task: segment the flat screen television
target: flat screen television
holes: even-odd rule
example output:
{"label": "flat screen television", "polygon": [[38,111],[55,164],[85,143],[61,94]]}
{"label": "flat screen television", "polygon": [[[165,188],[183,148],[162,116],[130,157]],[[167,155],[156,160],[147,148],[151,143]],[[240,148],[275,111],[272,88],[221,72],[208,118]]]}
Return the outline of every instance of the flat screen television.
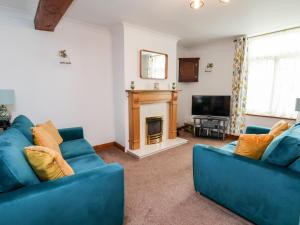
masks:
{"label": "flat screen television", "polygon": [[229,117],[230,115],[230,111],[231,97],[229,96],[203,96],[195,95],[193,96],[192,97],[192,115],[199,116],[212,116]]}

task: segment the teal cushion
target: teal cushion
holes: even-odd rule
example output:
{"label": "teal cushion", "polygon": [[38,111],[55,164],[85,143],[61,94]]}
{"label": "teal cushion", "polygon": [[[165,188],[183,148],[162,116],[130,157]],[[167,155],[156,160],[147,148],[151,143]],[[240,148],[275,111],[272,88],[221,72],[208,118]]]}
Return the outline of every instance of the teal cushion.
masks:
{"label": "teal cushion", "polygon": [[106,164],[105,163],[97,154],[93,153],[94,154],[90,154],[77,157],[66,160],[73,169],[75,173],[76,174],[80,173],[97,168],[102,166]]}
{"label": "teal cushion", "polygon": [[24,147],[31,145],[31,144],[24,136],[19,130],[12,128],[0,135],[0,178],[0,192],[5,192],[17,189],[24,186],[31,185],[39,183],[38,179],[26,160],[24,153]]}
{"label": "teal cushion", "polygon": [[290,164],[288,168],[294,171],[300,172],[300,158],[298,158],[298,159],[291,164]]}
{"label": "teal cushion", "polygon": [[262,157],[262,161],[277,165],[286,167],[287,166],[294,161],[300,156],[300,126],[293,126],[293,127],[286,131],[282,134],[273,140],[266,150]]}
{"label": "teal cushion", "polygon": [[95,152],[92,146],[84,139],[77,139],[75,140],[67,141],[62,143],[60,146],[61,151],[64,158],[67,159],[79,156],[88,154],[95,153]]}
{"label": "teal cushion", "polygon": [[231,143],[226,145],[221,148],[222,150],[233,153],[235,150],[237,143],[237,141],[235,141]]}
{"label": "teal cushion", "polygon": [[13,120],[12,127],[17,129],[22,132],[25,137],[32,143],[33,143],[32,131],[32,127],[34,127],[34,125],[31,121],[31,120],[26,117],[27,116],[21,115],[17,117]]}

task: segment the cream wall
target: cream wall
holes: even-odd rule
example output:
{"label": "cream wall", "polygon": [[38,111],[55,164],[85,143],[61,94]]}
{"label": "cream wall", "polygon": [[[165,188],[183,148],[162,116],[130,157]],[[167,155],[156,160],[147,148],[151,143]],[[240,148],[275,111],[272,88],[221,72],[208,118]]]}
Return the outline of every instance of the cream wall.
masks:
{"label": "cream wall", "polygon": [[[179,47],[178,52],[178,57],[200,57],[199,70],[199,82],[195,83],[179,83],[178,86],[182,91],[179,98],[179,115],[178,124],[181,126],[185,122],[191,120],[191,111],[192,95],[231,95],[232,85],[232,71],[234,52],[234,44],[232,39],[227,39],[216,42],[210,43],[203,45],[191,48],[186,49],[186,48]],[[205,68],[208,63],[214,63],[214,68],[212,72],[205,72]]]}
{"label": "cream wall", "polygon": [[[19,14],[8,13],[6,8],[5,11],[0,11],[0,63],[1,67],[0,80],[0,89],[14,89],[16,94],[16,104],[12,109],[13,117],[23,113],[28,116],[35,122],[43,122],[51,118],[58,127],[83,126],[87,139],[94,145],[105,143],[115,140],[114,129],[113,83],[112,74],[112,47],[110,31],[104,28],[92,27],[88,25],[64,20],[60,23],[55,32],[44,32],[34,30],[32,19]],[[65,48],[71,59],[72,65],[59,65],[58,51]]]}
{"label": "cream wall", "polygon": [[[178,57],[200,57],[199,78],[199,83],[179,83],[179,87],[182,91],[179,98],[179,104],[178,115],[179,113],[178,124],[181,126],[184,122],[191,121],[191,107],[192,95],[231,95],[232,89],[233,57],[234,59],[234,46],[233,39],[226,39],[189,48],[178,47]],[[270,127],[281,119],[252,116],[246,116],[246,126],[252,125]],[[205,67],[209,63],[214,63],[214,67],[213,72],[207,73],[205,71]],[[292,120],[288,122],[294,123],[294,121]]]}

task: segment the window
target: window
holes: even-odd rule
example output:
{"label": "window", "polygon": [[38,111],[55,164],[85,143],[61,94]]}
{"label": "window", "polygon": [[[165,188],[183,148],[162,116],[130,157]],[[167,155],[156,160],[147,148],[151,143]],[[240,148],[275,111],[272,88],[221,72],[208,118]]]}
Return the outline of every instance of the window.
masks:
{"label": "window", "polygon": [[300,96],[300,29],[292,29],[294,30],[285,31],[253,38],[249,38],[248,72],[248,83],[247,106],[246,106],[248,114],[252,114],[274,116],[279,117],[296,118],[295,106],[296,98]]}

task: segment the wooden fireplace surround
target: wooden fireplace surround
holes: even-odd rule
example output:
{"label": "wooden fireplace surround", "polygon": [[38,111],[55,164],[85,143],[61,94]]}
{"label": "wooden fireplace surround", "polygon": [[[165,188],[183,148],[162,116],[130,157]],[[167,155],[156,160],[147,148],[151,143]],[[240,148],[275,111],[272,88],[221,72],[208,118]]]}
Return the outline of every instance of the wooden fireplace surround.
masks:
{"label": "wooden fireplace surround", "polygon": [[169,103],[169,122],[168,139],[175,139],[177,136],[176,124],[177,118],[177,108],[178,90],[127,90],[128,96],[129,120],[129,149],[134,150],[140,149],[140,104],[146,104],[161,103],[165,102]]}

